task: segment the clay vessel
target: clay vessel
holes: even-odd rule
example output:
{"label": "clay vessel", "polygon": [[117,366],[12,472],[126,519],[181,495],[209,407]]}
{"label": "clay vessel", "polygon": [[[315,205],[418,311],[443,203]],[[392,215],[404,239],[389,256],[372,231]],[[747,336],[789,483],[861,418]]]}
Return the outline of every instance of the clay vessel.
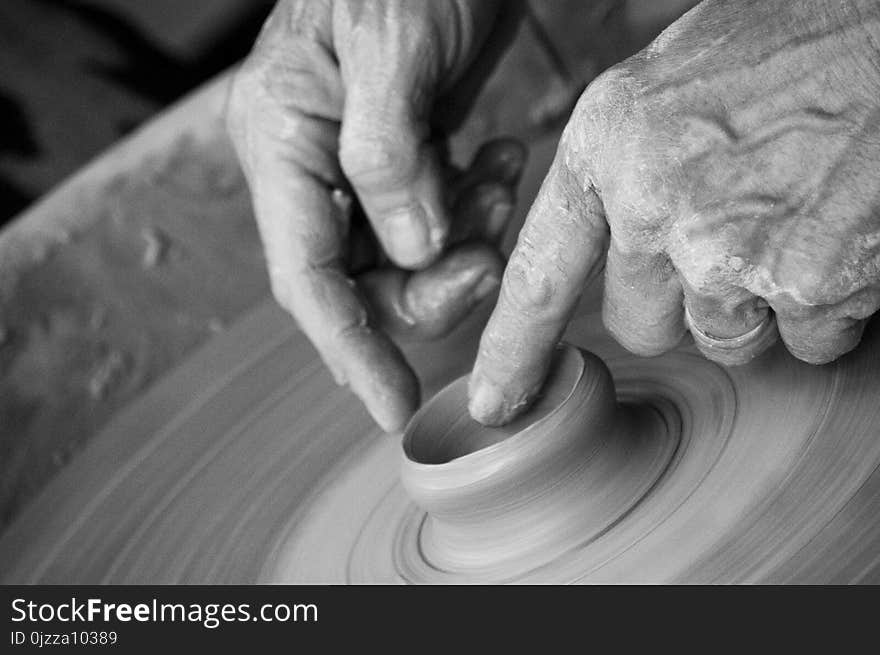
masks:
{"label": "clay vessel", "polygon": [[426,561],[443,570],[487,574],[493,578],[535,568],[573,547],[585,544],[616,524],[651,488],[664,472],[677,446],[679,435],[670,431],[661,414],[648,405],[618,404],[611,374],[599,357],[568,344],[558,347],[542,395],[525,415],[501,429],[483,426],[470,418],[467,411],[467,375],[444,387],[412,420],[403,438],[402,483],[411,497],[428,515],[419,534],[420,547]]}

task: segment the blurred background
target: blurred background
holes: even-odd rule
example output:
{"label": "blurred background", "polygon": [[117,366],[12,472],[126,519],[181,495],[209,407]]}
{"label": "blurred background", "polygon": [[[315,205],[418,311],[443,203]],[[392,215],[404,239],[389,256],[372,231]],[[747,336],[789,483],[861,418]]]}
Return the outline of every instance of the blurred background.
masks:
{"label": "blurred background", "polygon": [[0,226],[87,161],[169,103],[245,56],[273,2],[262,0],[5,0],[0,3],[0,208]]}

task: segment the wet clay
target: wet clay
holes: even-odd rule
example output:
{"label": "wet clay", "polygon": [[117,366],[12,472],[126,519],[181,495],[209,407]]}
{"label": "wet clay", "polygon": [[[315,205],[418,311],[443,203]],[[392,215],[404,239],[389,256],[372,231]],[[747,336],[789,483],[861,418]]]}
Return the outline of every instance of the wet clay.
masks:
{"label": "wet clay", "polygon": [[353,396],[336,386],[309,345],[282,311],[267,302],[225,331],[108,425],[0,537],[0,578],[5,582],[243,582],[863,582],[880,580],[880,468],[880,407],[875,400],[880,359],[877,329],[870,325],[860,349],[831,365],[816,367],[797,361],[779,345],[744,367],[725,369],[703,358],[689,341],[662,357],[640,359],[618,347],[601,326],[597,293],[588,293],[564,338],[574,346],[560,351],[543,400],[521,422],[498,431],[475,430],[464,412],[464,384],[488,305],[445,341],[405,347],[431,401],[404,435],[380,435]]}
{"label": "wet clay", "polygon": [[427,514],[418,529],[419,555],[434,568],[482,578],[506,578],[550,562],[572,548],[589,542],[615,524],[644,497],[665,471],[678,445],[682,424],[673,407],[667,403],[653,406],[648,402],[618,404],[610,372],[599,358],[570,345],[558,348],[547,383],[532,410],[504,428],[486,428],[469,417],[467,410],[467,377],[461,378],[442,390],[412,421],[403,439],[402,484],[412,498]]}

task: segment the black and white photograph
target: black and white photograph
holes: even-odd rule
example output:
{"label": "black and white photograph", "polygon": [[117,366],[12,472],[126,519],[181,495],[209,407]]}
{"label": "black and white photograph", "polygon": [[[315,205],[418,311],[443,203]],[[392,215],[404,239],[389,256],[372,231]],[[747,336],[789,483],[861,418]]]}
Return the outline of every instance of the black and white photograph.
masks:
{"label": "black and white photograph", "polygon": [[[11,646],[84,645],[119,647],[134,642],[131,623],[191,622],[217,634],[236,621],[258,636],[263,626],[324,621],[319,593],[371,599],[364,586],[412,585],[476,587],[589,585],[633,587],[846,587],[880,583],[880,327],[871,319],[880,306],[880,0],[0,0],[0,568]],[[264,605],[210,599],[239,594],[276,594]],[[199,588],[199,601],[177,606],[172,597]]]}

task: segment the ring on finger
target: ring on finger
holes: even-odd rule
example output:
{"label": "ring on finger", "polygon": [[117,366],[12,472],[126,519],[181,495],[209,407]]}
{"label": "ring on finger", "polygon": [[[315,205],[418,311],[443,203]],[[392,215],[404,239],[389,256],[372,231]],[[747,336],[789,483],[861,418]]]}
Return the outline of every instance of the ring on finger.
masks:
{"label": "ring on finger", "polygon": [[710,358],[721,363],[731,365],[744,363],[763,351],[775,342],[778,337],[774,313],[768,307],[764,313],[760,322],[742,334],[734,337],[718,337],[703,330],[695,323],[689,309],[685,306],[685,323],[699,349]]}

